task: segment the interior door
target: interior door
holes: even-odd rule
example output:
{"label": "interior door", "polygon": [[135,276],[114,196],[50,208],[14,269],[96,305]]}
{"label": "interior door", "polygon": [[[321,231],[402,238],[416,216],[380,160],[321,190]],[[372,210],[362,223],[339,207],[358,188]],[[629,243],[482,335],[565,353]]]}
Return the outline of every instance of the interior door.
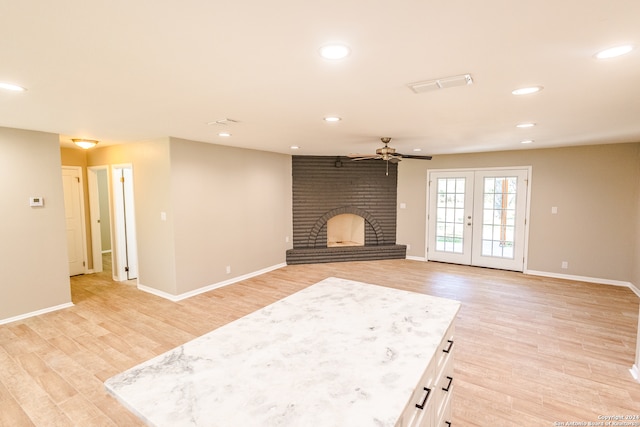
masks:
{"label": "interior door", "polygon": [[80,169],[75,167],[63,167],[62,172],[66,226],[67,244],[70,276],[85,274],[85,258],[83,208],[83,195],[81,181]]}
{"label": "interior door", "polygon": [[132,167],[128,165],[126,166],[113,166],[113,187],[115,238],[114,244],[116,251],[114,271],[116,280],[128,280],[138,278],[138,264],[134,204],[133,179]]}
{"label": "interior door", "polygon": [[429,191],[428,240],[427,259],[430,260],[519,271],[524,271],[524,260],[526,225],[526,215],[529,169],[508,169],[449,171],[433,171],[429,173]]}

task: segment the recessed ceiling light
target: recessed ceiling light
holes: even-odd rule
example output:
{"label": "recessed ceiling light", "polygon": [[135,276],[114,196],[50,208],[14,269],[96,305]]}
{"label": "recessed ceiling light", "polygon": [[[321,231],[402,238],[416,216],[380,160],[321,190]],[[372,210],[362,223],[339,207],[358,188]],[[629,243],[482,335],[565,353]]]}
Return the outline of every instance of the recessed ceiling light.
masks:
{"label": "recessed ceiling light", "polygon": [[534,140],[524,140],[520,142],[523,144],[529,144],[534,142]]}
{"label": "recessed ceiling light", "polygon": [[517,128],[530,128],[536,126],[536,124],[534,123],[521,123],[516,125]]}
{"label": "recessed ceiling light", "polygon": [[221,132],[217,134],[219,135],[217,136],[224,137],[230,137],[232,134],[228,132]]}
{"label": "recessed ceiling light", "polygon": [[324,118],[324,121],[331,123],[333,123],[341,121],[341,118],[336,116],[328,116]]}
{"label": "recessed ceiling light", "polygon": [[420,148],[415,148],[414,147],[413,152],[420,152],[423,150]]}
{"label": "recessed ceiling light", "polygon": [[11,91],[20,92],[26,91],[26,89],[20,86],[14,84],[2,82],[0,82],[0,88],[3,89]]}
{"label": "recessed ceiling light", "polygon": [[324,58],[333,60],[342,59],[346,57],[350,54],[350,49],[346,45],[340,44],[329,44],[321,47],[320,51],[320,55]]}
{"label": "recessed ceiling light", "polygon": [[517,89],[512,91],[513,96],[514,95],[523,95],[530,94],[538,92],[544,88],[541,86],[534,86],[532,87],[526,87]]}
{"label": "recessed ceiling light", "polygon": [[291,148],[289,149],[296,150],[297,150],[301,147],[294,145],[289,147]]}
{"label": "recessed ceiling light", "polygon": [[633,45],[621,45],[623,46],[618,46],[601,51],[594,56],[599,59],[607,59],[617,57],[628,53],[633,50]]}

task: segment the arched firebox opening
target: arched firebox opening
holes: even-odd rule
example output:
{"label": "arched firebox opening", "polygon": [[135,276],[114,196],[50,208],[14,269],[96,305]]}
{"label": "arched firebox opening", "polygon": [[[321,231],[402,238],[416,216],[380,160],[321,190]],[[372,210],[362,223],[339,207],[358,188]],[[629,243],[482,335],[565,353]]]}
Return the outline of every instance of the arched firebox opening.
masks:
{"label": "arched firebox opening", "polygon": [[334,245],[337,246],[361,246],[378,245],[384,241],[383,234],[381,227],[373,216],[368,212],[364,210],[350,206],[345,206],[327,212],[318,219],[312,228],[309,235],[308,244],[308,248],[315,248],[330,247],[328,243],[331,232],[328,229],[328,221],[336,217],[347,214],[361,218],[363,227],[364,239],[362,245]]}
{"label": "arched firebox opening", "polygon": [[364,218],[358,215],[346,213],[334,216],[327,221],[327,247],[365,246],[365,223]]}

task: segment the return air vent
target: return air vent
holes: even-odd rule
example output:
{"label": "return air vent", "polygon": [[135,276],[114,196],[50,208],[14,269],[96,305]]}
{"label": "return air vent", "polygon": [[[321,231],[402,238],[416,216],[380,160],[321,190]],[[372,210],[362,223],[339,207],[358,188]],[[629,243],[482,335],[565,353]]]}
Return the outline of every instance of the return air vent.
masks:
{"label": "return air vent", "polygon": [[471,85],[473,82],[472,78],[470,74],[464,74],[462,75],[445,77],[433,80],[417,82],[408,84],[409,87],[416,93],[423,93],[451,87],[460,86]]}

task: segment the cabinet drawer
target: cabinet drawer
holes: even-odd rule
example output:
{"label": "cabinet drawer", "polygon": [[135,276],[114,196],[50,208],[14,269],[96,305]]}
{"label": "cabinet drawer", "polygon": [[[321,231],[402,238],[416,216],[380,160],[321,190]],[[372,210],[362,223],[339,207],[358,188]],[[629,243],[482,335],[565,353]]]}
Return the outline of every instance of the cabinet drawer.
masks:
{"label": "cabinet drawer", "polygon": [[[454,364],[453,355],[450,354],[446,359],[445,365],[444,365],[436,378],[436,382],[434,385],[435,400],[434,398],[435,409],[435,421],[442,420],[445,415],[447,408],[450,404],[451,397],[455,386],[454,373]],[[437,421],[434,425],[441,425]]]}
{"label": "cabinet drawer", "polygon": [[[436,380],[434,367],[435,363],[433,361],[428,366],[416,388],[412,394],[408,404],[399,420],[396,424],[396,427],[413,427],[425,425],[431,425],[435,406],[435,398],[434,385]],[[428,421],[428,424],[423,423]]]}
{"label": "cabinet drawer", "polygon": [[444,335],[434,355],[423,374],[406,407],[396,423],[396,427],[418,427],[447,426],[446,422],[450,421],[451,396],[454,385],[453,375],[454,335],[455,330],[453,322]]}
{"label": "cabinet drawer", "polygon": [[436,364],[434,368],[437,372],[441,371],[448,360],[453,354],[455,347],[455,341],[454,337],[455,329],[453,322],[445,334],[443,339],[436,353],[435,358],[435,362]]}

